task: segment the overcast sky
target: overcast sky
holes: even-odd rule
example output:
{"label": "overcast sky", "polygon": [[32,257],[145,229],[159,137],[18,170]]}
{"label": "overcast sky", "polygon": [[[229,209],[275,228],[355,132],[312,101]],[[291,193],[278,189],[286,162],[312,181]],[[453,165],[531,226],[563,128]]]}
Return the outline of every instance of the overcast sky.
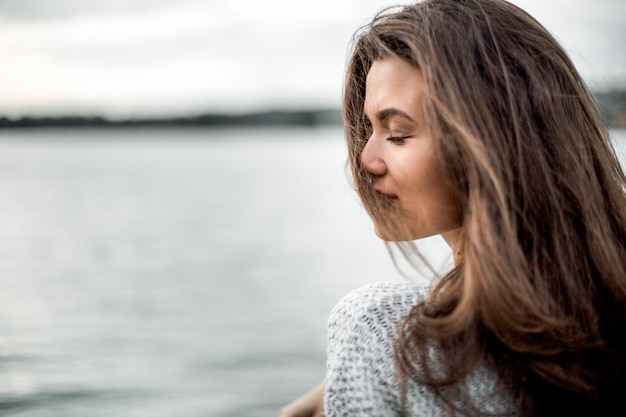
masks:
{"label": "overcast sky", "polygon": [[[352,33],[382,7],[410,1],[358,0],[108,0],[0,0],[0,114],[13,117],[28,114],[99,114],[116,117],[147,115],[173,115],[211,111],[243,111],[272,108],[339,107],[346,51]],[[595,89],[626,85],[626,0],[513,0],[538,19],[562,42],[591,86]]]}

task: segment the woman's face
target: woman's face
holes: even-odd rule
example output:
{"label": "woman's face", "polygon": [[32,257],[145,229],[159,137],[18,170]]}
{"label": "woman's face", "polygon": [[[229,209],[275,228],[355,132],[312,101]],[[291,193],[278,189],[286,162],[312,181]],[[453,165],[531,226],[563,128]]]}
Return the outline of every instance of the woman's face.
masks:
{"label": "woman's face", "polygon": [[396,227],[390,228],[375,222],[376,235],[387,241],[406,241],[441,234],[448,240],[459,234],[461,223],[461,214],[451,191],[446,185],[442,169],[433,152],[434,139],[425,133],[421,111],[420,100],[423,88],[423,79],[419,70],[407,62],[397,57],[388,57],[374,62],[367,76],[364,111],[371,124],[372,133],[361,155],[362,163],[373,179],[373,187],[379,195],[393,205],[396,210],[389,210],[387,219]]}

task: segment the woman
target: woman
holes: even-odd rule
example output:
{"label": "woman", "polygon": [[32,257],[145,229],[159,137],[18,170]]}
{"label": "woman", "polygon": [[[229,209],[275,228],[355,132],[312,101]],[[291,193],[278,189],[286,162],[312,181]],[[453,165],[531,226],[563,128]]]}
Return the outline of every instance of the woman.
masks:
{"label": "woman", "polygon": [[399,243],[441,233],[453,250],[455,267],[426,290],[410,284],[382,283],[355,290],[339,303],[330,316],[327,378],[324,384],[285,408],[282,416],[309,416],[319,411],[323,394],[326,416],[459,415],[624,415],[625,404],[619,397],[626,389],[626,181],[592,97],[564,51],[540,24],[520,9],[502,0],[430,0],[379,15],[357,36],[348,68],[344,94],[344,118],[352,173],[357,191],[381,239]]}

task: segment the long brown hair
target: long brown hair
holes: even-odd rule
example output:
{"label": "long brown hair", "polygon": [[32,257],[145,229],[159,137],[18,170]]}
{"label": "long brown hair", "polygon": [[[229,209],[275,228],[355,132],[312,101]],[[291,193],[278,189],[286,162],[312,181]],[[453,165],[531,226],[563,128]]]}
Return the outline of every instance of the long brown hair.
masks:
{"label": "long brown hair", "polygon": [[[419,68],[425,83],[421,104],[427,131],[436,141],[436,151],[463,214],[462,257],[452,271],[436,282],[427,301],[413,308],[401,330],[395,352],[401,379],[411,378],[428,384],[442,392],[459,393],[442,387],[452,387],[484,360],[494,361],[501,376],[527,415],[549,415],[552,405],[563,415],[588,411],[598,415],[614,406],[625,407],[620,395],[626,391],[626,179],[611,144],[608,131],[587,88],[565,52],[546,29],[524,11],[502,0],[427,0],[416,5],[387,10],[356,34],[344,88],[344,120],[352,177],[366,210],[379,221],[385,221],[389,209],[372,189],[369,175],[361,164],[360,155],[371,132],[363,113],[366,76],[373,61],[395,54]],[[426,345],[437,342],[446,368],[443,376],[426,366]]]}

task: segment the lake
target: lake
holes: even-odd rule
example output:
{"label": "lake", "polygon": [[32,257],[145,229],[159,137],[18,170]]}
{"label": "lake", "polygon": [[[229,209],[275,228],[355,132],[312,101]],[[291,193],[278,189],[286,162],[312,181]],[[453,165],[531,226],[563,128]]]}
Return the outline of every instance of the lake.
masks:
{"label": "lake", "polygon": [[[325,324],[330,309],[347,291],[372,281],[401,279],[350,187],[345,172],[345,151],[340,128],[298,129],[197,129],[41,129],[0,131],[0,414],[14,417],[83,416],[217,417],[276,416],[280,407],[322,380],[325,366]],[[443,269],[450,255],[439,237],[423,241],[421,249]],[[614,132],[621,154],[626,140],[626,130]]]}

